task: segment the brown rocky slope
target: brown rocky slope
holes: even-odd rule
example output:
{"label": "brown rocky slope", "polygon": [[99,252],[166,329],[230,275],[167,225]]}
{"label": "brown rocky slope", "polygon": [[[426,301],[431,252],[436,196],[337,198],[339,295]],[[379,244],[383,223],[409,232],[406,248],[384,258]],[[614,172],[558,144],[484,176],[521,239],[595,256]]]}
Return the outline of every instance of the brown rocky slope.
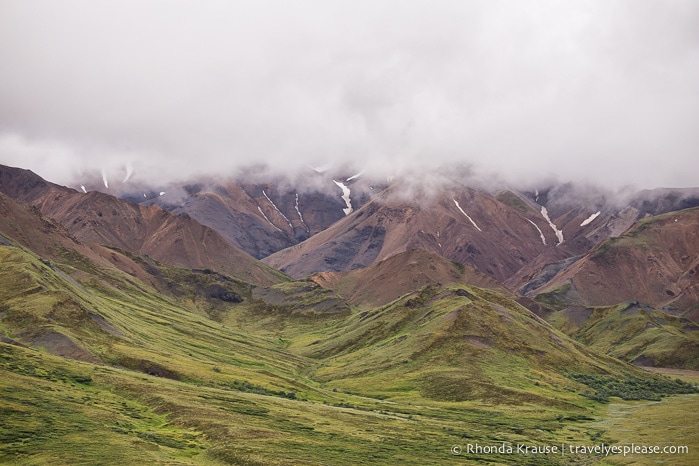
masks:
{"label": "brown rocky slope", "polygon": [[234,276],[253,284],[268,285],[285,280],[284,276],[261,263],[229,243],[217,232],[200,224],[186,215],[175,215],[156,207],[141,206],[98,192],[82,193],[47,182],[30,171],[0,166],[0,192],[32,205],[43,215],[62,225],[71,236],[82,243],[94,243],[121,249],[134,254],[149,256],[164,263],[183,266],[189,268],[208,268]]}
{"label": "brown rocky slope", "polygon": [[325,288],[333,290],[353,304],[368,307],[376,307],[384,305],[406,294],[430,285],[437,286],[445,286],[456,283],[473,285],[496,290],[507,295],[511,294],[491,277],[468,266],[447,259],[441,256],[422,250],[410,250],[393,256],[362,269],[344,272],[323,272],[310,276],[312,280]]}
{"label": "brown rocky slope", "polygon": [[635,300],[676,313],[683,313],[696,320],[699,316],[699,208],[692,208],[648,218],[638,223],[624,235],[606,241],[572,266],[560,273],[547,284],[532,293],[567,302],[593,306],[611,305],[626,301]]}

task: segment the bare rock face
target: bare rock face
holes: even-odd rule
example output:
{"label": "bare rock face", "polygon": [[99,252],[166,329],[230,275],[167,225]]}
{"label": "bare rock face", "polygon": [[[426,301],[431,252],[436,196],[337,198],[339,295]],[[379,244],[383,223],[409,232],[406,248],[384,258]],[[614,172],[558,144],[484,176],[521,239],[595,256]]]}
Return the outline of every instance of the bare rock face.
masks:
{"label": "bare rock face", "polygon": [[663,212],[695,203],[696,190],[661,190],[628,196],[625,201],[606,198],[600,193],[579,192],[571,188],[552,190],[544,194],[503,192],[496,195],[464,187],[449,188],[425,198],[401,196],[400,187],[395,185],[377,195],[358,210],[300,244],[278,252],[265,259],[267,263],[295,277],[321,272],[339,272],[364,268],[406,251],[420,249],[469,266],[522,295],[533,296],[562,285],[567,277],[575,276],[569,294],[570,304],[585,305],[610,304],[632,299],[683,310],[689,309],[697,301],[696,290],[691,281],[697,255],[692,245],[692,224],[685,225],[684,214],[662,236],[656,252],[642,252],[636,260],[634,254],[617,254],[624,266],[614,267],[612,262],[589,261],[588,254],[611,238],[625,238],[625,232],[652,212]]}

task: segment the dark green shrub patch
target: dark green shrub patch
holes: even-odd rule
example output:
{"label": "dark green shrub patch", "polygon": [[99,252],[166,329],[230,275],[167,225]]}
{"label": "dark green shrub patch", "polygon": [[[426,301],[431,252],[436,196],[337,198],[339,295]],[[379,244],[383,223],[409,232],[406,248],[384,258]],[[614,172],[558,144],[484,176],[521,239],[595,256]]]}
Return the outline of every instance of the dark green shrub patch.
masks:
{"label": "dark green shrub patch", "polygon": [[642,400],[659,401],[661,397],[665,395],[699,393],[699,388],[693,384],[677,379],[644,379],[633,377],[626,379],[619,379],[613,376],[582,374],[570,374],[570,378],[595,390],[593,394],[583,394],[589,398],[602,403],[608,402],[610,397],[614,396],[627,400]]}

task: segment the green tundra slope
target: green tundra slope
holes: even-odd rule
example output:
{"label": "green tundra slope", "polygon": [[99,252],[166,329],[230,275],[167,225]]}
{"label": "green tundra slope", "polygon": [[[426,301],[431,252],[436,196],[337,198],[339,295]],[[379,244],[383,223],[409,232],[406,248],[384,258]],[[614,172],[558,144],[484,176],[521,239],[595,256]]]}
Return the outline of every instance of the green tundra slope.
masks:
{"label": "green tundra slope", "polygon": [[548,320],[574,338],[584,344],[619,359],[641,365],[695,370],[699,368],[699,324],[684,317],[674,316],[637,302],[597,308],[577,306],[552,314]]}
{"label": "green tundra slope", "polygon": [[[582,426],[601,412],[593,383],[647,386],[646,398],[665,392],[691,391],[691,387],[641,371],[579,344],[500,293],[463,284],[423,287],[379,308],[358,309],[309,280],[258,288],[219,273],[170,266],[113,249],[103,250],[119,265],[128,262],[138,269],[133,275],[69,249],[49,262],[4,236],[0,250],[0,394],[0,464],[348,464],[440,464],[455,461],[450,447],[472,443],[581,444],[605,440],[602,429]],[[582,464],[597,461],[591,456],[518,456],[492,453],[459,455],[463,464]]]}

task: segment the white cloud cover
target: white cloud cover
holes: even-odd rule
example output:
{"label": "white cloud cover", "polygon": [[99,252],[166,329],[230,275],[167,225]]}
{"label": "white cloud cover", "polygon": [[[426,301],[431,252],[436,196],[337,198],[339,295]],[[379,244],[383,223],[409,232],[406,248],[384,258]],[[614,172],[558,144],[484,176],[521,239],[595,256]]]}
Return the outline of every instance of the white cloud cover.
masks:
{"label": "white cloud cover", "polygon": [[544,176],[641,187],[698,185],[699,103],[699,3],[689,0],[490,1],[263,1],[4,0],[0,10],[0,163],[29,168],[56,182],[72,182],[80,171],[120,168],[119,181],[125,176],[125,166],[133,166],[134,176],[163,180],[208,173],[223,174],[253,163],[265,163],[283,170],[334,163],[372,172],[397,173],[457,163],[471,165],[513,181],[529,183]]}

